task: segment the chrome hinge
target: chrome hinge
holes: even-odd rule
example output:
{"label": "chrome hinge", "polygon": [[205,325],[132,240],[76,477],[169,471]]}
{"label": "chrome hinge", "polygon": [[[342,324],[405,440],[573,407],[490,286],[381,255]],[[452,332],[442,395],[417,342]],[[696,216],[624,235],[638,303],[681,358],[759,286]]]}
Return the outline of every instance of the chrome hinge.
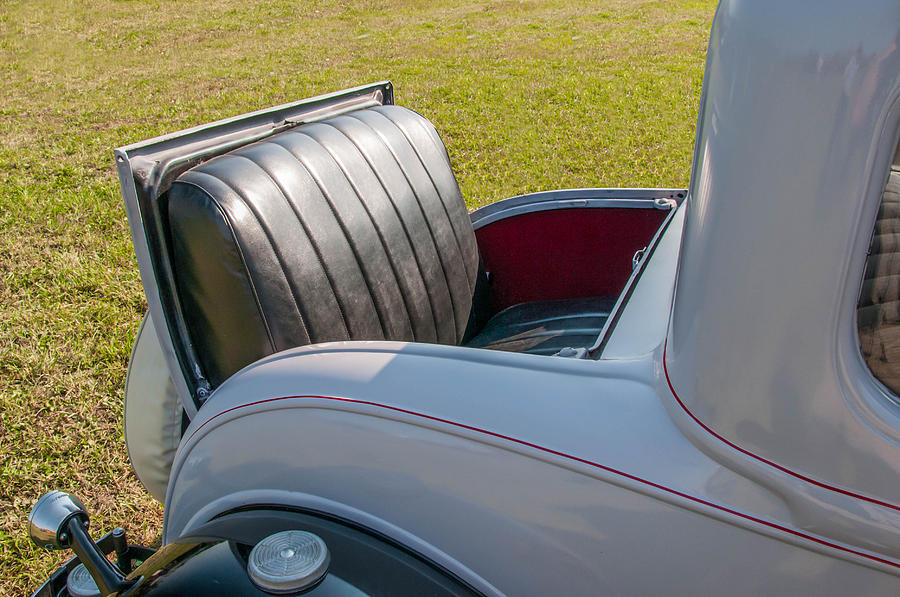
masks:
{"label": "chrome hinge", "polygon": [[566,358],[583,359],[587,358],[588,352],[587,348],[577,348],[567,347],[562,349],[553,356],[556,356]]}
{"label": "chrome hinge", "polygon": [[678,206],[677,200],[670,198],[655,198],[653,201],[655,209],[670,210]]}
{"label": "chrome hinge", "polygon": [[202,373],[198,364],[194,364],[194,368],[196,388],[195,395],[197,402],[202,405],[210,395],[211,391],[211,385],[205,378]]}

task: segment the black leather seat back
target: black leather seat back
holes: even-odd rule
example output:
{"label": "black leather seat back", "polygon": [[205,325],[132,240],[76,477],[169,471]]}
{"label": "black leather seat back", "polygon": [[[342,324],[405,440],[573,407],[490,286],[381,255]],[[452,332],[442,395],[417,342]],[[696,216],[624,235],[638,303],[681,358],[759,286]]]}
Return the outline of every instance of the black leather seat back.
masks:
{"label": "black leather seat back", "polygon": [[215,386],[244,366],[268,354],[296,346],[327,341],[380,339],[460,344],[471,316],[478,272],[478,253],[473,230],[444,146],[431,124],[416,113],[392,105],[358,111],[278,134],[206,162],[181,175],[168,192],[168,221],[177,294],[192,341],[208,379]]}

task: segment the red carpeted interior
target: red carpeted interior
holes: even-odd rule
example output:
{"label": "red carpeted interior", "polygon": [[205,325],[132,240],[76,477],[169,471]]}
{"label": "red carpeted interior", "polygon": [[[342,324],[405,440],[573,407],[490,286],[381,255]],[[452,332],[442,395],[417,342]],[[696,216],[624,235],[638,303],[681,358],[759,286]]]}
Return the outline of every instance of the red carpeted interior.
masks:
{"label": "red carpeted interior", "polygon": [[493,309],[495,313],[507,307],[524,302],[587,297],[615,296],[621,292],[632,271],[632,258],[635,252],[648,244],[667,214],[665,210],[611,207],[550,210],[519,215],[489,224],[476,231],[477,242],[485,268],[491,275]]}

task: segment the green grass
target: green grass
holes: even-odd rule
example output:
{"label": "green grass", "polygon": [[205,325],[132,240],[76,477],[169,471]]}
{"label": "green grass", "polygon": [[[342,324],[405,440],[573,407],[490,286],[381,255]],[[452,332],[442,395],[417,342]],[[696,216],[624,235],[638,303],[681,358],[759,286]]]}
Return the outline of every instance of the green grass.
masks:
{"label": "green grass", "polygon": [[0,444],[0,595],[22,594],[34,589],[64,556],[39,553],[26,538],[25,518],[39,494],[54,487],[80,494],[94,515],[94,534],[122,524],[137,541],[159,541],[161,509],[142,489],[127,464],[121,426],[123,387],[130,346],[145,307],[112,161],[112,148],[163,133],[284,102],[381,79],[395,82],[397,102],[425,114],[442,134],[470,208],[523,192],[579,186],[685,186],[687,182],[706,45],[714,4],[711,0],[436,2],[338,2],[230,1],[190,3],[124,1],[2,0],[0,8]]}

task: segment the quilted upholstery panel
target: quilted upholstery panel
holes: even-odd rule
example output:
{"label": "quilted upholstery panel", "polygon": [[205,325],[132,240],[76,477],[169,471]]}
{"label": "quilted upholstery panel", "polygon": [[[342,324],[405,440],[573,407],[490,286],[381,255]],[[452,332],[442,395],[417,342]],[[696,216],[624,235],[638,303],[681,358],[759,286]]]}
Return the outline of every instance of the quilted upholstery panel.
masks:
{"label": "quilted upholstery panel", "polygon": [[858,307],[858,321],[861,349],[866,362],[876,377],[896,394],[900,396],[900,170],[895,166],[891,172],[885,189],[872,240]]}
{"label": "quilted upholstery panel", "polygon": [[304,344],[340,340],[396,340],[459,344],[463,339],[470,317],[478,270],[478,253],[471,224],[443,144],[429,121],[403,107],[385,106],[351,113],[318,123],[300,126],[211,160],[181,175],[167,195],[173,266],[179,298],[191,337],[209,380],[216,386],[241,367],[274,352]]}

